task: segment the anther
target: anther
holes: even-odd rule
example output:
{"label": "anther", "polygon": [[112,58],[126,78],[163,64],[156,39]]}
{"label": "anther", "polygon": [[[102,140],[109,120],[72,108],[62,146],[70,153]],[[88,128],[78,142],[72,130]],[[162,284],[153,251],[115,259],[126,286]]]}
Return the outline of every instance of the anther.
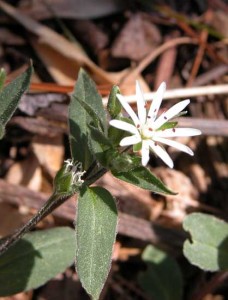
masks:
{"label": "anther", "polygon": [[174,127],[172,130],[174,133],[176,131]]}

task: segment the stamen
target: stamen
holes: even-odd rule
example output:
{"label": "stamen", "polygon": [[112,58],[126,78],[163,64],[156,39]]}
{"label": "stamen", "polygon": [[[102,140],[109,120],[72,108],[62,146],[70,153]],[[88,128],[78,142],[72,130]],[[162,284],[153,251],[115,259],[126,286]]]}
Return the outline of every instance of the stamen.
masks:
{"label": "stamen", "polygon": [[172,130],[174,133],[176,131],[174,127]]}
{"label": "stamen", "polygon": [[150,117],[152,116],[147,116],[148,119],[152,118]]}
{"label": "stamen", "polygon": [[157,142],[155,142],[154,145],[157,146]]}
{"label": "stamen", "polygon": [[164,116],[164,119],[167,120],[167,118],[168,117]]}
{"label": "stamen", "polygon": [[140,125],[138,123],[136,127],[139,128],[140,128]]}
{"label": "stamen", "polygon": [[151,128],[147,128],[150,130],[148,131],[153,131],[153,129]]}

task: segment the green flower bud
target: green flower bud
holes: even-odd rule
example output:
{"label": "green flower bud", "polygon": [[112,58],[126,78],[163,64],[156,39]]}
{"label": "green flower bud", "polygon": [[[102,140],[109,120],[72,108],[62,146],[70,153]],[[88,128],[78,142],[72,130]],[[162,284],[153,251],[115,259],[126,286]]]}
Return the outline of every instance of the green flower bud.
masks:
{"label": "green flower bud", "polygon": [[120,93],[119,87],[117,86],[113,86],[109,96],[108,101],[107,108],[110,115],[112,119],[117,117],[120,114],[121,110],[121,105],[119,101],[116,96],[116,95]]}
{"label": "green flower bud", "polygon": [[79,187],[83,184],[84,181],[80,178],[84,175],[85,171],[82,171],[82,164],[78,162],[79,163],[74,163],[73,160],[66,160],[64,165],[57,173],[54,180],[54,193],[58,195],[63,195],[63,196],[73,194],[78,191]]}

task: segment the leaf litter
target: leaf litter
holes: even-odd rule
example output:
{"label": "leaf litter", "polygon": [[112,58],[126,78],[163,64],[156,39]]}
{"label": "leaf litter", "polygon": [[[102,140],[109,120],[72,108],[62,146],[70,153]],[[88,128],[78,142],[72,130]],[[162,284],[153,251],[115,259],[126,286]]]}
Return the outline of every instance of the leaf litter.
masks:
{"label": "leaf litter", "polygon": [[[195,8],[188,0],[180,9],[177,1],[173,1],[165,8],[159,0],[156,7],[140,2],[127,8],[110,1],[107,9],[101,4],[101,10],[93,13],[91,5],[83,11],[74,12],[75,1],[69,1],[69,5],[60,0],[46,2],[55,14],[37,2],[29,4],[20,0],[17,7],[10,6],[7,2],[0,1],[0,9],[5,12],[1,30],[5,37],[0,40],[1,67],[5,67],[10,79],[32,58],[34,62],[35,70],[30,91],[24,98],[7,128],[7,134],[0,144],[0,166],[1,172],[0,187],[1,213],[11,215],[10,219],[1,218],[1,234],[9,233],[11,226],[28,219],[31,214],[41,206],[50,193],[54,174],[64,158],[69,156],[69,145],[67,139],[66,111],[69,100],[69,92],[72,91],[79,67],[84,66],[96,82],[99,91],[106,97],[112,84],[119,84],[124,95],[134,94],[135,80],[141,78],[144,91],[156,90],[161,81],[165,80],[170,90],[178,88],[185,92],[189,88],[196,91],[196,95],[191,97],[191,106],[187,116],[181,118],[180,125],[192,124],[203,131],[204,137],[182,141],[194,150],[195,156],[191,158],[168,149],[169,153],[175,161],[175,170],[169,170],[154,157],[150,162],[150,168],[172,189],[179,192],[178,196],[158,196],[113,179],[109,173],[100,180],[99,184],[109,189],[116,198],[120,212],[119,231],[115,248],[115,256],[110,276],[103,291],[102,299],[151,299],[138,285],[137,276],[145,268],[139,256],[147,244],[152,243],[176,257],[186,278],[185,287],[187,294],[190,289],[194,290],[194,298],[188,295],[189,299],[217,299],[218,295],[224,300],[227,289],[224,282],[215,279],[215,286],[207,278],[203,292],[195,282],[199,282],[205,273],[191,268],[191,275],[187,270],[192,267],[183,262],[182,246],[185,236],[182,226],[183,219],[189,212],[207,212],[221,218],[226,218],[228,208],[227,203],[228,170],[227,145],[228,127],[227,123],[228,107],[227,90],[217,95],[216,86],[227,87],[227,44],[225,38],[227,34],[226,2],[221,0],[212,0],[203,6],[197,0]],[[8,299],[50,299],[61,299],[67,294],[69,299],[89,299],[83,293],[76,274],[69,268],[65,274],[57,277],[43,287],[29,294],[23,293]],[[71,199],[53,213],[53,217],[42,224],[44,228],[66,224],[71,226],[74,218],[75,200]],[[68,38],[56,17],[67,27],[75,38],[74,42]],[[174,99],[164,102],[164,109],[168,109],[174,103]],[[205,93],[199,96],[196,86],[204,89]],[[213,87],[209,96],[209,85]],[[223,288],[215,292],[219,286]],[[14,187],[15,182],[20,188]]]}

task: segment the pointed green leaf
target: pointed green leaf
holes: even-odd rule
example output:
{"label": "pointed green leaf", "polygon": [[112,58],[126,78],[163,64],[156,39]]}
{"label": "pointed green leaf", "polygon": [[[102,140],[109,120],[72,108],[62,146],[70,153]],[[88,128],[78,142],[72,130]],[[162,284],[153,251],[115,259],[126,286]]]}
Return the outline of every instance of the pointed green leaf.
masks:
{"label": "pointed green leaf", "polygon": [[175,121],[171,122],[168,122],[164,123],[161,127],[156,130],[158,131],[168,129],[173,128],[177,126],[178,122],[173,122]]}
{"label": "pointed green leaf", "polygon": [[174,195],[175,193],[173,192],[167,187],[154,175],[146,168],[142,166],[136,168],[130,172],[113,172],[112,170],[112,174],[119,179],[127,182],[144,189],[149,190],[155,193],[162,194]]}
{"label": "pointed green leaf", "polygon": [[121,105],[121,104],[116,96],[116,95],[120,93],[119,87],[117,86],[113,86],[110,93],[108,100],[107,108],[110,115],[112,119],[114,119],[118,116],[121,111],[122,106]]}
{"label": "pointed green leaf", "polygon": [[9,120],[16,109],[18,105],[20,99],[24,92],[28,89],[32,72],[32,67],[31,65],[28,69],[14,80],[1,90],[0,95],[0,139],[3,137],[5,129],[6,124]]}
{"label": "pointed green leaf", "polygon": [[102,121],[90,105],[89,105],[76,96],[75,98],[85,110],[91,118],[91,122],[93,126],[94,125],[99,131],[104,132],[105,132],[106,127],[105,129],[103,126],[104,125]]}
{"label": "pointed green leaf", "polygon": [[75,244],[74,246],[75,237],[74,230],[66,227],[61,227],[26,234],[19,242],[0,257],[0,296],[6,296],[39,287],[55,276],[59,273],[65,271],[65,269],[73,263],[75,252]]}
{"label": "pointed green leaf", "polygon": [[111,262],[112,250],[116,235],[117,217],[117,210],[115,202],[111,194],[103,188],[99,187],[95,187],[91,188],[87,188],[82,191],[78,200],[78,207],[76,225],[76,268],[81,282],[86,291],[91,295],[94,300],[98,299],[109,272]]}
{"label": "pointed green leaf", "polygon": [[100,131],[92,126],[89,126],[90,134],[91,138],[89,142],[90,147],[92,152],[101,165],[105,167],[107,166],[107,158],[106,153],[110,148],[111,150],[112,146],[108,138]]}
{"label": "pointed green leaf", "polygon": [[102,122],[102,126],[106,131],[106,123],[107,121],[105,112],[103,106],[101,97],[98,93],[95,84],[86,73],[84,70],[80,70],[75,88],[71,98],[71,102],[69,108],[69,117],[70,137],[70,141],[72,157],[75,161],[79,161],[82,162],[84,170],[87,170],[93,161],[93,154],[90,149],[88,143],[88,126],[93,120],[93,119],[86,109],[79,103],[78,99],[83,102],[86,102],[90,108],[94,111],[98,118]]}
{"label": "pointed green leaf", "polygon": [[2,67],[0,70],[0,91],[1,91],[4,85],[6,77],[6,73],[4,69]]}
{"label": "pointed green leaf", "polygon": [[146,262],[147,266],[147,271],[141,274],[139,278],[139,282],[141,286],[152,299],[167,300],[181,300],[182,298],[183,283],[182,282],[182,275],[179,267],[177,263],[173,258],[169,256],[164,252],[158,249],[151,245],[147,246],[142,255],[142,259]]}
{"label": "pointed green leaf", "polygon": [[191,236],[191,241],[189,240],[185,241],[184,246],[184,254],[193,265],[195,265],[204,270],[213,271],[224,270],[228,270],[228,223],[225,222],[213,216],[208,215],[200,213],[193,213],[186,217],[184,221],[183,226],[185,230],[190,232]]}

